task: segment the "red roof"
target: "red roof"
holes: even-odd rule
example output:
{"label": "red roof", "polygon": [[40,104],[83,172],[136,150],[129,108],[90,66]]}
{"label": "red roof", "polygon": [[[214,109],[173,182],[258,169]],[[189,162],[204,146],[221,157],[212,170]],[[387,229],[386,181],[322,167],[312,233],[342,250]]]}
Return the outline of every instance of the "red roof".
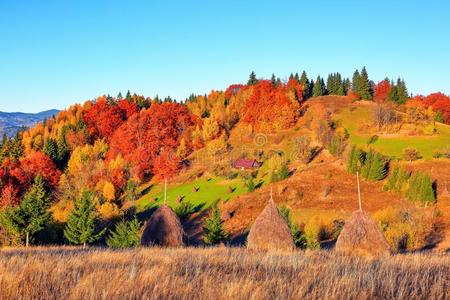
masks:
{"label": "red roof", "polygon": [[259,167],[259,166],[258,162],[254,159],[248,159],[240,158],[235,161],[234,166],[236,168],[252,169],[253,168]]}

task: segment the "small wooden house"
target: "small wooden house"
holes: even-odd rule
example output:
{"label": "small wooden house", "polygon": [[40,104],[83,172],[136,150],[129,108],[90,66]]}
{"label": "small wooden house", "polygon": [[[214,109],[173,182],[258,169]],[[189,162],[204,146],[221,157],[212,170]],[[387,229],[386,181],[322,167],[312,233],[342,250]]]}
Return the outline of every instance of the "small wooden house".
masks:
{"label": "small wooden house", "polygon": [[233,166],[238,169],[245,170],[252,169],[256,169],[260,167],[261,165],[261,163],[260,163],[254,159],[249,159],[239,158],[234,162]]}

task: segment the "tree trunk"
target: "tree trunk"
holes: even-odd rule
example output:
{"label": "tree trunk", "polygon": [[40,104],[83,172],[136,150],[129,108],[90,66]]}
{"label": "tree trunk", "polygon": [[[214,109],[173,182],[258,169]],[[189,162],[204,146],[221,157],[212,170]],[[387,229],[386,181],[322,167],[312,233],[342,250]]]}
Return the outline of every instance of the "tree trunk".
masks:
{"label": "tree trunk", "polygon": [[86,242],[84,242],[83,245],[83,249],[86,249]]}
{"label": "tree trunk", "polygon": [[29,244],[29,232],[26,232],[26,248],[28,248]]}

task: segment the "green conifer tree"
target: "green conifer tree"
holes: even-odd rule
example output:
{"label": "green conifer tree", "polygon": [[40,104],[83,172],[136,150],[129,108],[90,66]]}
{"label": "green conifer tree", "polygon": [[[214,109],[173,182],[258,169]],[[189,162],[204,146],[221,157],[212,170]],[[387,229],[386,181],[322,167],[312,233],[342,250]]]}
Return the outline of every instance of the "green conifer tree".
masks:
{"label": "green conifer tree", "polygon": [[353,93],[358,93],[359,95],[360,88],[361,76],[358,70],[355,70],[354,75],[353,73],[352,84],[352,89]]}
{"label": "green conifer tree", "polygon": [[247,85],[254,85],[258,83],[258,78],[257,80],[256,75],[254,71],[253,70],[249,76],[249,79],[247,83]]}
{"label": "green conifer tree", "polygon": [[362,151],[354,145],[353,145],[349,156],[347,168],[348,172],[352,174],[356,174],[360,167],[360,163],[362,158]]}
{"label": "green conifer tree", "polygon": [[318,76],[314,84],[312,92],[312,96],[315,97],[321,96],[324,95],[323,84],[323,80]]}
{"label": "green conifer tree", "polygon": [[75,206],[68,216],[66,227],[64,230],[64,234],[68,241],[77,245],[82,245],[85,249],[87,244],[95,242],[102,236],[105,231],[105,229],[98,231],[96,229],[98,221],[93,200],[94,194],[86,189],[80,198],[75,202]]}
{"label": "green conifer tree", "polygon": [[360,95],[361,99],[372,100],[373,94],[373,92],[370,85],[368,74],[366,68],[367,67],[363,67],[361,73],[359,84],[358,94]]}
{"label": "green conifer tree", "polygon": [[39,176],[36,176],[33,184],[28,192],[24,195],[17,212],[15,220],[22,235],[25,239],[25,245],[28,247],[30,240],[35,233],[43,229],[50,219],[50,213],[47,211],[50,206],[50,199],[45,190],[45,183],[43,177]]}
{"label": "green conifer tree", "polygon": [[106,242],[109,247],[114,248],[127,248],[136,247],[140,245],[140,234],[141,224],[136,217],[129,221],[123,220],[116,224],[114,232],[111,232]]}
{"label": "green conifer tree", "polygon": [[229,234],[223,227],[223,222],[221,219],[221,213],[219,208],[217,204],[212,207],[210,215],[208,218],[206,218],[203,224],[204,235],[203,240],[205,244],[210,245],[215,245],[229,240]]}

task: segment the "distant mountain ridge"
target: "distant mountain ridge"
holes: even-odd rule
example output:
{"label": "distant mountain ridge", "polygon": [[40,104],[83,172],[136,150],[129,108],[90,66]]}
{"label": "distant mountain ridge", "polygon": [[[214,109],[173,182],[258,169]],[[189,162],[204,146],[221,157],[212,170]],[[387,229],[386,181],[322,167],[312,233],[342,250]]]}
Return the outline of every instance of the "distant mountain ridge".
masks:
{"label": "distant mountain ridge", "polygon": [[10,137],[15,135],[19,131],[24,128],[28,128],[33,126],[39,122],[45,119],[50,118],[58,113],[60,111],[55,109],[44,111],[37,113],[10,112],[0,112],[0,137],[5,133]]}

